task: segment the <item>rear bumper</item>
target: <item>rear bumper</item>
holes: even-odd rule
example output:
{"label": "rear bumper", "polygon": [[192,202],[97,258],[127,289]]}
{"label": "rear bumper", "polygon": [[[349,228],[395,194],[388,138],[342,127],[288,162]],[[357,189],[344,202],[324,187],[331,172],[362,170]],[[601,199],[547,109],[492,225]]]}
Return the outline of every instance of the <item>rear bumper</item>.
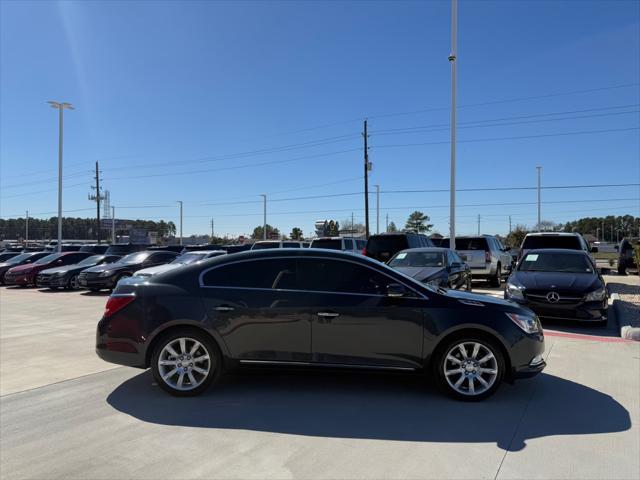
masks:
{"label": "rear bumper", "polygon": [[146,355],[140,345],[130,339],[110,337],[107,331],[107,325],[103,319],[98,324],[96,334],[96,354],[102,359],[110,363],[139,368],[146,368]]}

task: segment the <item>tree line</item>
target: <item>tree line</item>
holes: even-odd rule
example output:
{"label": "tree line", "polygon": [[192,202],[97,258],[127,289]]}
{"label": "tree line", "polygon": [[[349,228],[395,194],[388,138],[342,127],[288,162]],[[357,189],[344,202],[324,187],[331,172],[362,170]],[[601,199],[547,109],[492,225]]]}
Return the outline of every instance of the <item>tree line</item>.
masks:
{"label": "tree line", "polygon": [[[63,217],[62,221],[63,227],[63,237],[69,239],[97,239],[96,222],[95,218],[85,218]],[[52,217],[48,219],[29,218],[29,240],[48,240],[57,238],[57,217]],[[15,219],[0,219],[0,240],[24,239],[26,232],[26,218],[17,218]],[[155,231],[162,238],[176,234],[176,225],[171,221],[167,222],[163,221],[137,220],[126,221],[135,229],[143,229],[151,232]],[[112,231],[104,229],[100,233],[101,239],[109,239]],[[127,235],[127,230],[116,230],[116,235]]]}

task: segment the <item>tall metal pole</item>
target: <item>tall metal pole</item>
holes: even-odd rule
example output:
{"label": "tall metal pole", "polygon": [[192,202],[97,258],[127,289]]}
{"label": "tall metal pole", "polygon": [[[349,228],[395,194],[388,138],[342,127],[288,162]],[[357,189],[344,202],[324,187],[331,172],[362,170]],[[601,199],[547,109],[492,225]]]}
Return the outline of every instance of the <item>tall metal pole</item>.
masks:
{"label": "tall metal pole", "polygon": [[538,231],[542,230],[541,229],[541,172],[542,166],[536,166],[537,172],[537,223]]}
{"label": "tall metal pole", "polygon": [[178,204],[179,202],[179,212],[180,216],[179,231],[180,232],[179,239],[179,244],[182,245],[183,243],[183,201],[177,201]]}
{"label": "tall metal pole", "polygon": [[512,231],[512,222],[511,215],[509,215],[509,233],[513,232]]}
{"label": "tall metal pole", "polygon": [[29,221],[29,212],[27,209],[26,214],[25,234],[25,246],[28,247],[29,233],[29,225],[28,227]]}
{"label": "tall metal pole", "polygon": [[389,222],[389,216],[387,212],[386,217],[386,227],[385,231],[388,232]]}
{"label": "tall metal pole", "polygon": [[214,233],[214,220],[212,217],[211,222],[211,238],[213,241]]}
{"label": "tall metal pole", "polygon": [[101,242],[101,236],[100,213],[100,203],[101,201],[99,177],[99,164],[96,160],[95,166],[96,194],[95,196],[97,211],[96,221],[97,231],[96,235],[98,244],[102,243]]}
{"label": "tall metal pole", "polygon": [[481,216],[482,215],[478,214],[477,219],[477,234],[480,235],[481,227],[480,229],[481,220]]}
{"label": "tall metal pole", "polygon": [[363,135],[364,139],[364,184],[365,206],[365,238],[368,239],[370,232],[369,222],[368,183],[368,172],[369,168],[368,151],[368,144],[367,119],[364,122],[364,131]]}
{"label": "tall metal pole", "polygon": [[451,138],[451,144],[450,149],[451,153],[450,170],[450,239],[449,244],[451,249],[455,249],[455,225],[456,203],[456,95],[457,51],[457,0],[452,0],[451,7],[451,51],[448,59],[451,64]]}
{"label": "tall metal pole", "polygon": [[263,240],[267,240],[267,195],[265,194],[260,194],[263,198]]}
{"label": "tall metal pole", "polygon": [[115,226],[115,207],[113,206],[111,207],[112,227],[112,236],[111,234],[112,240],[112,245],[116,243]]}
{"label": "tall metal pole", "polygon": [[605,240],[605,224],[604,219],[603,217],[602,224],[602,241],[604,244]]}
{"label": "tall metal pole", "polygon": [[380,220],[379,216],[380,212],[380,187],[379,185],[375,185],[376,189],[376,233],[379,234],[380,232]]}
{"label": "tall metal pole", "polygon": [[351,236],[353,239],[354,235],[354,214],[352,211],[351,216],[351,222],[352,220],[350,231],[351,229]]}

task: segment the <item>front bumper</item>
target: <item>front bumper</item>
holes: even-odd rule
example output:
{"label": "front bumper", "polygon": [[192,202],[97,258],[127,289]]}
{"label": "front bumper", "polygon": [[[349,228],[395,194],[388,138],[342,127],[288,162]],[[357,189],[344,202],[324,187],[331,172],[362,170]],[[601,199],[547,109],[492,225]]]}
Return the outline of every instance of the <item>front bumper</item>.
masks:
{"label": "front bumper", "polygon": [[35,283],[34,278],[34,274],[25,274],[21,273],[17,274],[7,273],[4,278],[5,283],[9,285],[20,285],[24,286]]}
{"label": "front bumper", "polygon": [[563,304],[553,304],[543,301],[533,301],[527,298],[523,300],[514,298],[510,296],[505,291],[505,299],[511,300],[529,308],[537,314],[541,318],[560,320],[569,320],[591,322],[598,322],[607,320],[607,316],[608,306],[606,297],[601,301],[581,301],[577,303]]}
{"label": "front bumper", "polygon": [[37,287],[48,288],[55,288],[66,287],[66,277],[63,275],[48,275],[38,274],[35,283]]}
{"label": "front bumper", "polygon": [[82,288],[93,289],[110,289],[114,288],[115,284],[115,276],[105,277],[101,277],[97,276],[95,277],[86,275],[81,273],[78,278],[78,283]]}
{"label": "front bumper", "polygon": [[523,334],[523,337],[512,346],[511,359],[511,372],[510,379],[528,378],[534,376],[543,371],[546,366],[543,356],[545,349],[544,335],[542,331],[535,334]]}

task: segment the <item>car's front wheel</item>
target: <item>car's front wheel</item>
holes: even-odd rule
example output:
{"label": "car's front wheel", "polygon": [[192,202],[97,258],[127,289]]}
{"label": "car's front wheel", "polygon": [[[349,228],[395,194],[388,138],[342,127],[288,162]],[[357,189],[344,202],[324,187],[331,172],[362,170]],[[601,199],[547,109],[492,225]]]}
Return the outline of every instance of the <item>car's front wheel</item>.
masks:
{"label": "car's front wheel", "polygon": [[78,279],[78,275],[73,275],[69,280],[67,286],[68,289],[72,290],[76,290],[80,288],[79,280]]}
{"label": "car's front wheel", "polygon": [[494,276],[490,278],[490,285],[493,287],[500,287],[501,283],[501,265],[499,262],[497,265],[496,272]]}
{"label": "car's front wheel", "polygon": [[441,387],[451,396],[457,399],[467,401],[476,401],[484,399],[495,393],[503,379],[505,371],[505,361],[502,353],[492,342],[480,337],[470,336],[453,340],[446,345],[435,364],[436,376]]}
{"label": "car's front wheel", "polygon": [[151,362],[151,368],[155,380],[162,389],[175,396],[194,396],[200,394],[219,378],[221,371],[221,356],[218,349],[206,334],[190,329],[185,329],[171,334],[160,340],[154,350]]}

